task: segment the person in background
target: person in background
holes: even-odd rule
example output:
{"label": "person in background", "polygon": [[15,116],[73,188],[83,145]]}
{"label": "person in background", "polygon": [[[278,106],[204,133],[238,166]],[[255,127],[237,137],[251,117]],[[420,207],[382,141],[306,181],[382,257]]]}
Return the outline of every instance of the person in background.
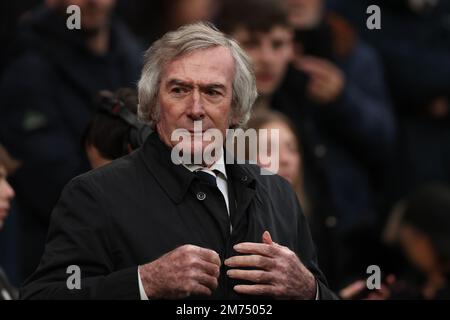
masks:
{"label": "person in background", "polygon": [[165,33],[169,31],[174,30],[183,25],[203,21],[212,21],[216,13],[217,8],[220,4],[221,0],[154,0],[150,1],[134,0],[119,0],[116,12],[127,24],[132,31],[141,41],[145,47],[150,45]]}
{"label": "person in background", "polygon": [[[115,92],[105,91],[101,91],[96,98],[96,111],[89,123],[83,137],[83,145],[92,168],[97,168],[125,155],[129,153],[140,146],[140,142],[134,142],[135,131],[134,124],[131,124],[119,115],[120,112],[125,112],[121,108],[128,110],[126,116],[133,120],[137,123],[137,111],[138,99],[136,91],[130,88],[121,88]],[[147,132],[151,131],[148,127]]]}
{"label": "person in background", "polygon": [[397,210],[389,219],[384,239],[389,243],[396,242],[400,247],[410,266],[403,275],[397,276],[398,280],[391,290],[391,299],[410,298],[435,299],[450,299],[450,186],[440,183],[429,183],[418,188],[397,206]]}
{"label": "person in background", "polygon": [[369,299],[387,299],[394,300],[403,299],[450,300],[450,186],[436,182],[423,185],[415,190],[397,204],[389,217],[384,234],[384,240],[391,245],[398,245],[400,251],[409,262],[403,270],[395,275],[389,275],[383,283],[381,289],[371,292],[364,289],[365,281],[357,281],[340,292],[340,296],[345,299],[352,299],[356,296]]}
{"label": "person in background", "polygon": [[[276,111],[263,110],[254,113],[248,123],[247,127],[256,130],[265,129],[269,130],[267,136],[262,135],[258,138],[264,140],[258,143],[268,146],[272,146],[270,130],[278,130],[279,138],[278,144],[279,158],[278,174],[287,180],[291,184],[297,195],[304,211],[307,216],[309,216],[308,203],[304,190],[303,181],[303,171],[300,140],[296,133],[296,129],[293,123],[283,114]],[[258,150],[256,155],[249,155],[249,159],[257,159],[258,165],[264,167],[264,163],[259,155]],[[269,158],[271,156],[269,152]]]}
{"label": "person in background", "polygon": [[[230,0],[223,3],[219,11],[216,22],[218,27],[233,38],[237,40],[251,58],[255,74],[258,92],[258,97],[255,103],[255,111],[277,108],[281,108],[279,105],[275,106],[273,99],[283,82],[290,63],[294,57],[293,39],[294,35],[293,30],[289,24],[285,10],[281,6],[276,0],[268,1],[246,0],[242,1]],[[288,103],[284,101],[277,104]]]}
{"label": "person in background", "polygon": [[450,5],[450,1],[442,0],[431,1],[421,0],[380,0],[376,2],[381,11],[381,30],[369,30],[366,25],[367,15],[361,14],[373,1],[366,0],[354,1],[330,0],[332,7],[352,22],[366,41],[376,48],[383,62],[391,94],[398,128],[395,159],[391,166],[389,183],[384,194],[391,206],[421,185],[437,181],[446,184],[450,184],[450,98]]}
{"label": "person in background", "polygon": [[[342,19],[326,14],[323,1],[318,0],[290,2],[246,0],[236,1],[229,0],[224,3],[218,15],[218,26],[241,44],[251,58],[255,71],[259,95],[255,109],[275,109],[287,115],[294,124],[302,139],[305,189],[311,204],[311,219],[313,236],[318,248],[319,263],[329,278],[332,287],[336,288],[364,273],[377,251],[379,226],[374,177],[381,176],[389,159],[395,132],[395,128],[380,63],[374,51],[360,40],[349,25]],[[302,5],[302,10],[294,10],[294,5]]]}
{"label": "person in background", "polygon": [[[8,153],[0,143],[0,232],[3,227],[9,211],[11,202],[15,195],[15,193],[13,189],[7,181],[8,175],[13,173],[18,167],[18,162],[11,158]],[[18,294],[16,289],[11,286],[6,275],[0,265],[0,300],[11,300],[17,298]]]}
{"label": "person in background", "polygon": [[[91,102],[94,94],[103,89],[115,90],[124,86],[131,86],[138,80],[142,58],[141,50],[125,27],[112,17],[115,0],[90,1],[46,0],[45,5],[29,13],[20,26],[15,41],[15,53],[0,79],[0,134],[2,141],[14,157],[23,160],[23,166],[11,181],[17,195],[17,203],[20,210],[21,249],[19,250],[23,277],[27,277],[36,268],[44,248],[51,210],[65,184],[72,178],[88,169],[89,163],[80,145],[82,135],[93,111]],[[80,30],[69,30],[66,25],[66,8],[72,4],[79,5],[82,14]]]}

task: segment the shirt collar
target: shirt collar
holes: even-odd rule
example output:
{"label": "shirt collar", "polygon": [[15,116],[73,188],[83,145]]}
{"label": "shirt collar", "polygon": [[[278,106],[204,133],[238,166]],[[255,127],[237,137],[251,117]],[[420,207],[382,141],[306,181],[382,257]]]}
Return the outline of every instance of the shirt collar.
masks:
{"label": "shirt collar", "polygon": [[[181,203],[191,184],[195,177],[191,170],[184,166],[179,164],[174,164],[171,158],[171,149],[163,143],[156,132],[153,132],[148,138],[142,147],[137,151],[144,164],[160,186],[173,201],[178,204]],[[213,168],[221,172],[221,177],[231,182],[236,189],[236,193],[238,197],[244,197],[245,194],[254,192],[256,180],[255,173],[244,165],[235,163],[226,164],[223,160],[227,158],[225,149],[223,158],[218,160]],[[199,166],[198,168],[204,168]]]}
{"label": "shirt collar", "polygon": [[213,171],[217,171],[221,173],[225,179],[227,179],[227,175],[225,166],[224,157],[224,152],[221,152],[221,154],[217,161],[214,163],[209,167],[204,167],[200,165],[192,164],[181,164],[185,167],[189,170],[189,171],[194,172],[198,170],[213,172]]}

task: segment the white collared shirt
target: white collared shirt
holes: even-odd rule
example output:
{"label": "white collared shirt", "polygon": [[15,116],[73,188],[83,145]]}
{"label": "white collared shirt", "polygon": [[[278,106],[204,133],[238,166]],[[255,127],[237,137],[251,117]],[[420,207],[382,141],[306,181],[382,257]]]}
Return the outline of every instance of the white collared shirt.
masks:
{"label": "white collared shirt", "polygon": [[[209,167],[204,167],[199,165],[187,164],[182,165],[192,172],[198,171],[202,171],[210,174],[215,177],[217,182],[217,186],[224,197],[227,209],[228,215],[230,215],[229,206],[228,188],[227,179],[227,175],[225,167],[224,156],[222,151],[221,155],[217,161]],[[219,174],[215,174],[214,170],[219,172]],[[230,232],[231,230],[231,223],[230,225]]]}

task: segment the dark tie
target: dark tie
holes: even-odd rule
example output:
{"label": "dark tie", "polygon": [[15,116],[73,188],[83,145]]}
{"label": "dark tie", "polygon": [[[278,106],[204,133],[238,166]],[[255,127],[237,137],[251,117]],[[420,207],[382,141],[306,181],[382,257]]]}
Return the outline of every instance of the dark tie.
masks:
{"label": "dark tie", "polygon": [[194,172],[198,178],[212,186],[217,187],[217,182],[216,177],[213,176],[213,175],[200,170],[198,170]]}

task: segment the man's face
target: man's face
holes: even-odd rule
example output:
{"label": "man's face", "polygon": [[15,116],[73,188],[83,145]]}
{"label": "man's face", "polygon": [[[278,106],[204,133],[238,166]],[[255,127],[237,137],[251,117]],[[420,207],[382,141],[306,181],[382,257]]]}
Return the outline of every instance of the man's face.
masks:
{"label": "man's face", "polygon": [[9,184],[6,179],[7,176],[5,167],[1,165],[0,166],[0,230],[3,226],[3,224],[6,217],[10,208],[10,202],[14,196],[14,191]]}
{"label": "man's face", "polygon": [[275,26],[270,31],[265,33],[261,32],[257,32],[251,33],[247,30],[242,28],[237,29],[232,35],[251,58],[255,72],[257,87],[259,94],[263,95],[271,95],[279,86],[286,72],[287,67],[293,56],[293,34],[291,30],[285,27],[279,26]]}
{"label": "man's face", "polygon": [[156,129],[162,141],[170,147],[174,147],[179,142],[170,140],[173,131],[182,128],[188,130],[191,149],[191,154],[203,151],[206,146],[211,143],[208,141],[202,141],[203,133],[194,134],[194,121],[202,121],[202,132],[214,128],[219,129],[225,139],[226,129],[234,122],[231,118],[232,114],[232,87],[235,71],[235,65],[234,60],[229,50],[223,47],[215,47],[209,49],[197,50],[172,61],[163,68],[158,95],[159,111],[159,116],[156,120]]}

